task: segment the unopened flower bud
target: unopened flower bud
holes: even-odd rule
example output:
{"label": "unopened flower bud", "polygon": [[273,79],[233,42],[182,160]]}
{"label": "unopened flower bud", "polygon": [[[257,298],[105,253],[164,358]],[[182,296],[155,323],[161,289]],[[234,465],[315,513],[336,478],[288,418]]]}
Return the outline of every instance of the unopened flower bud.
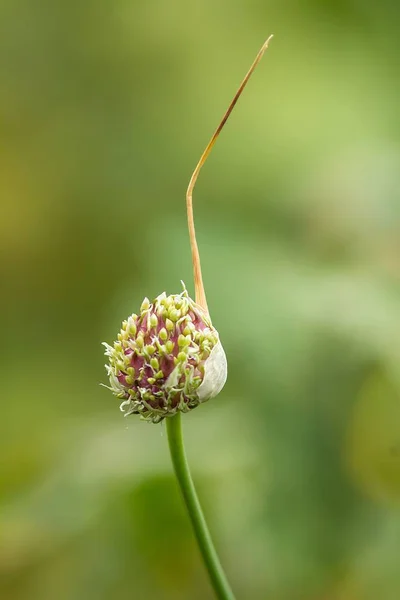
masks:
{"label": "unopened flower bud", "polygon": [[106,351],[109,361],[106,367],[110,382],[110,389],[122,402],[120,408],[126,415],[138,414],[144,419],[157,423],[166,417],[175,415],[178,411],[187,412],[195,408],[203,402],[216,396],[225,384],[227,373],[226,357],[217,332],[212,324],[208,313],[192,300],[185,289],[181,294],[167,296],[164,292],[151,303],[146,297],[142,304],[139,315],[133,314],[123,325],[117,341],[111,346],[105,343]]}

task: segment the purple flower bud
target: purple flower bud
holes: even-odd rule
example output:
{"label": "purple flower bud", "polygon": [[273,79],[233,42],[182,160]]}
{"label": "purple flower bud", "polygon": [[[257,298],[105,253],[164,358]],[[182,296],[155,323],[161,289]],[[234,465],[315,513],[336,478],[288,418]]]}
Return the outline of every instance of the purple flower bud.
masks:
{"label": "purple flower bud", "polygon": [[119,398],[123,400],[120,406],[125,415],[138,414],[144,419],[157,423],[166,417],[175,415],[178,411],[188,412],[203,402],[217,395],[225,383],[227,375],[226,357],[217,332],[212,324],[208,313],[192,300],[185,289],[181,294],[168,296],[164,293],[151,302],[146,297],[141,306],[139,315],[133,314],[123,324],[117,340],[113,346],[104,343],[109,361],[106,367],[110,382],[110,390]]}

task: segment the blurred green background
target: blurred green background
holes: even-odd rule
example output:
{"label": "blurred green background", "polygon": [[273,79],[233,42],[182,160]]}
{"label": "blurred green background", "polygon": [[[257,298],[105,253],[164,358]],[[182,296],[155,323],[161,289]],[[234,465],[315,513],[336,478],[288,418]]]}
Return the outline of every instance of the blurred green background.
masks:
{"label": "blurred green background", "polygon": [[171,470],[164,427],[122,418],[116,398],[98,384],[106,381],[101,341],[114,339],[123,318],[138,309],[143,297],[181,291],[181,278],[193,292],[184,198],[187,182],[202,151],[265,37],[274,32],[274,39],[202,173],[195,194],[195,213],[209,307],[228,354],[230,374],[222,395],[185,418],[186,444],[193,472],[223,563],[239,600],[397,600],[400,596],[400,127],[400,4],[394,0],[263,1],[71,0],[2,0],[0,7],[1,218],[2,412],[1,426],[0,597],[4,600],[209,600],[213,598]]}

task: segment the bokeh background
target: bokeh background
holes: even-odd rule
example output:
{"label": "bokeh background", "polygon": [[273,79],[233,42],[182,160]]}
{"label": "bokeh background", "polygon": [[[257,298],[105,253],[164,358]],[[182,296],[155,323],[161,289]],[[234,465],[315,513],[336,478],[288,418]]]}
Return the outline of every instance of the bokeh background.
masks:
{"label": "bokeh background", "polygon": [[181,291],[181,278],[193,290],[184,201],[187,182],[204,147],[265,37],[274,32],[274,39],[202,173],[195,194],[196,222],[210,310],[229,358],[229,381],[219,397],[185,418],[186,443],[192,469],[216,543],[239,600],[397,600],[400,596],[400,116],[400,4],[394,0],[287,1],[89,0],[2,0],[0,7],[1,216],[0,221],[2,374],[0,442],[0,595],[3,600],[209,600],[213,598],[172,474],[164,428],[121,417],[117,399],[98,384],[106,381],[101,340],[113,341],[122,320],[139,306],[143,297]]}

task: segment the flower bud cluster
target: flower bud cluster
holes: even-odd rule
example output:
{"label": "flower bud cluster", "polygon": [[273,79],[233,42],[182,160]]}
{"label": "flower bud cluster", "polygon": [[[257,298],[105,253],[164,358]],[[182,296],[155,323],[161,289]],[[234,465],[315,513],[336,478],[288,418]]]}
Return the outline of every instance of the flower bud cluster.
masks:
{"label": "flower bud cluster", "polygon": [[189,297],[186,289],[180,294],[167,296],[164,292],[151,303],[146,297],[141,305],[139,315],[133,314],[123,323],[117,341],[111,346],[104,343],[109,362],[106,367],[110,382],[110,390],[123,401],[120,406],[125,415],[138,414],[144,419],[157,423],[166,417],[175,415],[177,411],[188,412],[203,402],[217,395],[225,383],[227,374],[226,357],[219,339],[218,333],[212,325],[209,315]]}

